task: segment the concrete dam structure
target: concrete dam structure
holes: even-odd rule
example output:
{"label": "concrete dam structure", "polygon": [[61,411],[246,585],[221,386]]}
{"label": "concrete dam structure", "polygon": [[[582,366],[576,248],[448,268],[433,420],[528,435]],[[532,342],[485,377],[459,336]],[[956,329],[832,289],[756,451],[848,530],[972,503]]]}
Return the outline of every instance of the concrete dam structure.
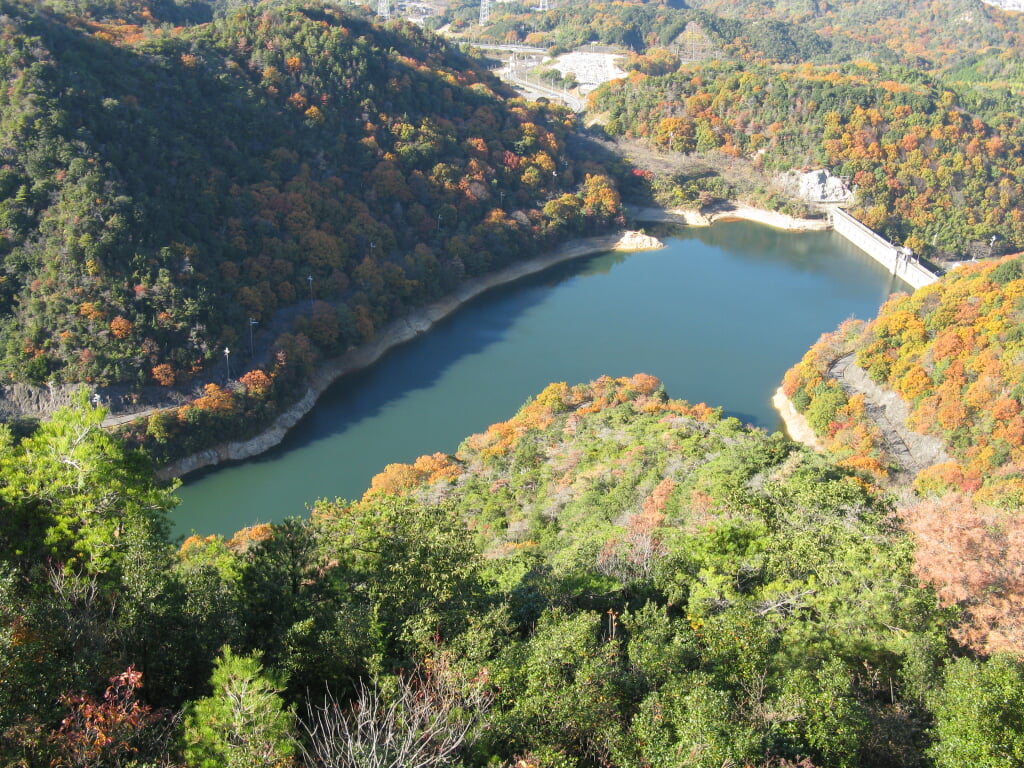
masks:
{"label": "concrete dam structure", "polygon": [[937,281],[938,276],[919,263],[908,249],[897,247],[841,209],[834,208],[829,212],[834,230],[883,265],[894,275],[902,279],[916,289]]}

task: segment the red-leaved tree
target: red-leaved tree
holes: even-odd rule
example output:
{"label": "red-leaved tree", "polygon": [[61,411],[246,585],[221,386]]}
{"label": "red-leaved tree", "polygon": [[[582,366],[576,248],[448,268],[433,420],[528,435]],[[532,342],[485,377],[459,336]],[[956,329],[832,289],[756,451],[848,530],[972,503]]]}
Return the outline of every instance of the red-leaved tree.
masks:
{"label": "red-leaved tree", "polygon": [[933,584],[942,603],[961,609],[962,621],[954,633],[958,640],[985,654],[1003,651],[1024,655],[1024,531],[1012,515],[1000,510],[979,505],[965,494],[949,494],[940,498],[924,500],[903,510],[904,525],[917,539],[915,572],[922,580]]}
{"label": "red-leaved tree", "polygon": [[165,719],[165,712],[155,712],[137,699],[137,690],[142,687],[142,674],[130,665],[125,672],[111,677],[102,702],[85,693],[65,694],[60,701],[71,710],[51,739],[58,755],[53,765],[59,768],[87,768],[93,766],[116,768],[136,763],[145,751],[161,756],[168,731],[150,727]]}

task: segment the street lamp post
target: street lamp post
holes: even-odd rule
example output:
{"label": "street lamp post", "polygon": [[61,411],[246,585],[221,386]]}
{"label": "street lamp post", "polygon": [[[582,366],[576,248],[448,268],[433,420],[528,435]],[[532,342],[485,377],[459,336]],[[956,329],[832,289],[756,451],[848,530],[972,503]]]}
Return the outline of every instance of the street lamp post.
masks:
{"label": "street lamp post", "polygon": [[253,331],[253,327],[259,323],[250,316],[248,323],[249,327],[250,345],[250,357],[254,359],[254,348]]}
{"label": "street lamp post", "polygon": [[225,360],[226,362],[227,379],[226,380],[229,384],[231,379],[230,370],[230,351],[227,345],[224,349]]}
{"label": "street lamp post", "polygon": [[311,303],[311,310],[315,302],[313,290],[313,278],[311,274],[307,277],[309,284]]}

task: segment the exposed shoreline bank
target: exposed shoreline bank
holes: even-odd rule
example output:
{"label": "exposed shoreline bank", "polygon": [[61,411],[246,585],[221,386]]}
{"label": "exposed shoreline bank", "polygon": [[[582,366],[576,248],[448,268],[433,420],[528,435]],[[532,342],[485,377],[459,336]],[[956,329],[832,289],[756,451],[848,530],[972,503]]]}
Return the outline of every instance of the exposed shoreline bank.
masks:
{"label": "exposed shoreline bank", "polygon": [[702,210],[682,208],[666,209],[647,207],[629,208],[629,214],[638,221],[677,224],[693,227],[706,227],[720,221],[733,221],[740,220],[752,222],[789,232],[827,231],[832,227],[827,219],[811,219],[799,218],[776,212],[758,208],[737,202],[729,202],[717,206],[706,213]]}
{"label": "exposed shoreline bank", "polygon": [[[614,250],[639,251],[663,247],[663,243],[645,234],[631,231],[620,231],[606,235],[573,240],[542,256],[510,266],[496,273],[468,281],[449,296],[393,321],[379,331],[374,340],[326,362],[316,371],[302,397],[280,413],[269,427],[249,439],[220,444],[169,463],[157,470],[157,478],[166,481],[226,462],[241,461],[257,456],[278,445],[295,425],[312,410],[321,394],[337,380],[348,374],[370,366],[391,349],[429,330],[434,324],[483,292],[570,260]],[[709,226],[719,221],[746,220],[791,232],[814,231],[828,228],[827,221],[800,219],[730,201],[707,213],[689,209],[666,210],[652,207],[628,208],[629,217],[638,223],[664,223],[695,227]],[[39,415],[49,407],[67,405],[71,401],[68,393],[51,391],[37,397]],[[116,426],[143,417],[163,407],[156,407],[133,412],[109,414],[103,426]]]}
{"label": "exposed shoreline bank", "polygon": [[320,395],[339,378],[373,364],[391,349],[429,330],[435,324],[477,296],[491,289],[539,272],[566,261],[615,250],[630,251],[654,250],[665,246],[656,238],[633,231],[620,231],[612,234],[574,240],[545,255],[512,265],[498,272],[468,281],[447,297],[393,321],[383,328],[372,341],[327,362],[318,369],[303,396],[279,415],[270,427],[250,439],[222,444],[170,463],[157,471],[158,479],[165,480],[182,477],[198,470],[231,461],[239,461],[257,456],[279,444],[290,429],[313,408]]}

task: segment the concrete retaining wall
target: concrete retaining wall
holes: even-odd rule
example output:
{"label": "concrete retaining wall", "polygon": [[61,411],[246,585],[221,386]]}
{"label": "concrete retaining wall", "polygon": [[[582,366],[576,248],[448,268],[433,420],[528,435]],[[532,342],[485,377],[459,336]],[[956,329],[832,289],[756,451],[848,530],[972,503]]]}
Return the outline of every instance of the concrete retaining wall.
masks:
{"label": "concrete retaining wall", "polygon": [[894,275],[901,278],[916,289],[934,282],[938,279],[936,275],[917,262],[912,255],[905,254],[903,250],[893,245],[843,210],[836,208],[830,211],[831,218],[834,230],[883,265]]}

